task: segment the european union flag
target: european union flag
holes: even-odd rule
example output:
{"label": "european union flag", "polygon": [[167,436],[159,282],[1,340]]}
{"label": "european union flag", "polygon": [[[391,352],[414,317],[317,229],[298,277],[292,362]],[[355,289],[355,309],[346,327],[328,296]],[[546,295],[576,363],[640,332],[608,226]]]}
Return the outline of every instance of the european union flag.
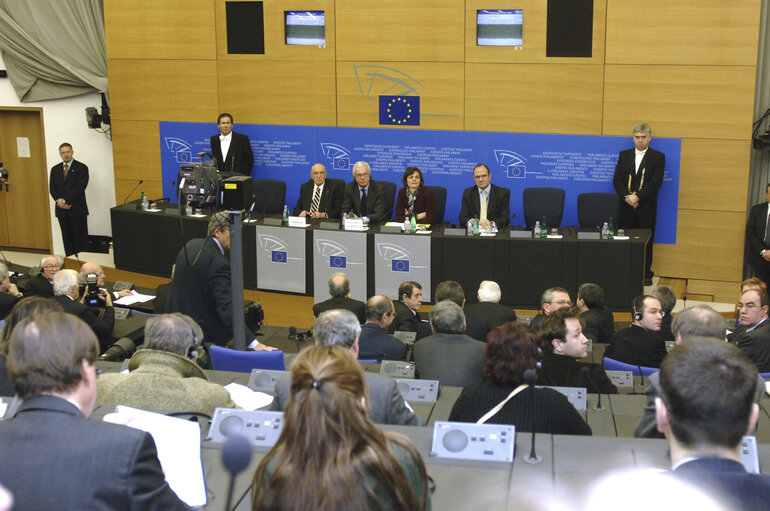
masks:
{"label": "european union flag", "polygon": [[281,263],[287,263],[287,252],[283,251],[272,251],[271,254],[271,260],[272,262]]}
{"label": "european union flag", "polygon": [[344,256],[330,256],[330,267],[333,268],[345,268],[347,267],[346,262],[346,257]]}
{"label": "european union flag", "polygon": [[397,260],[395,258],[392,262],[392,272],[409,272],[409,260],[401,259]]}
{"label": "european union flag", "polygon": [[348,170],[350,166],[350,157],[337,157],[333,159],[333,166],[335,170]]}
{"label": "european union flag", "polygon": [[379,98],[379,125],[403,125],[420,126],[420,96],[387,96],[381,95]]}

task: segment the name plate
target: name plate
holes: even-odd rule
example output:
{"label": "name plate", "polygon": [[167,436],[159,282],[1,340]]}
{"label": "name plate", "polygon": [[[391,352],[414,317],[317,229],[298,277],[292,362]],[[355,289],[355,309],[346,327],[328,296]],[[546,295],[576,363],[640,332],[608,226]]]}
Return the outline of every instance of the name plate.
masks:
{"label": "name plate", "polygon": [[289,224],[288,222],[289,227],[303,227],[301,228],[307,227],[306,219],[305,217],[293,216],[289,216]]}
{"label": "name plate", "polygon": [[364,226],[363,219],[346,219],[344,229],[354,231],[364,231]]}

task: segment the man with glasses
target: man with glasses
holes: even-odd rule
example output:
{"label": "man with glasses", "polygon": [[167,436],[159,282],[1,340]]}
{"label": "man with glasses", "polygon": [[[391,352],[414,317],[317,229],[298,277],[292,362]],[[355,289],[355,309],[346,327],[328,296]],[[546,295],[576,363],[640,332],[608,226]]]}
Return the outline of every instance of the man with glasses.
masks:
{"label": "man with glasses", "polygon": [[384,188],[371,179],[370,165],[364,161],[358,161],[353,167],[353,173],[354,181],[345,185],[342,213],[351,213],[357,219],[361,218],[366,223],[376,223],[384,221],[387,214],[392,213],[387,211],[388,207],[385,197]]}
{"label": "man with glasses", "polygon": [[61,268],[61,263],[58,257],[51,255],[44,257],[41,261],[40,265],[42,273],[31,278],[24,286],[24,292],[25,296],[40,296],[44,298],[50,298],[54,296],[53,287],[53,279],[55,275]]}
{"label": "man with glasses", "polygon": [[366,322],[361,327],[361,333],[359,337],[359,360],[369,360],[376,359],[379,363],[383,360],[406,360],[407,349],[406,345],[394,337],[386,333],[394,319],[395,313],[393,302],[388,298],[382,295],[374,295],[366,301]]}
{"label": "man with glasses", "polygon": [[542,311],[536,316],[529,323],[532,328],[537,329],[544,318],[548,316],[554,311],[564,307],[571,307],[572,303],[569,294],[566,289],[559,287],[553,287],[545,290],[541,297],[541,303]]}
{"label": "man with glasses", "polygon": [[663,317],[665,313],[659,301],[651,295],[640,295],[633,300],[632,307],[633,322],[630,326],[617,332],[613,337],[605,352],[606,356],[619,361],[636,366],[659,368],[661,363],[667,352],[664,339],[658,335]]}
{"label": "man with glasses", "polygon": [[741,325],[734,333],[728,336],[728,341],[742,349],[757,366],[760,372],[770,372],[770,321],[768,321],[768,309],[770,305],[770,299],[766,291],[754,289],[749,289],[742,293],[737,307],[740,313]]}
{"label": "man with glasses", "polygon": [[478,164],[473,170],[473,177],[476,185],[465,189],[463,193],[460,215],[460,225],[466,225],[469,219],[478,216],[480,227],[484,229],[490,229],[495,226],[499,229],[508,226],[510,221],[510,190],[491,184],[491,174],[486,164]]}

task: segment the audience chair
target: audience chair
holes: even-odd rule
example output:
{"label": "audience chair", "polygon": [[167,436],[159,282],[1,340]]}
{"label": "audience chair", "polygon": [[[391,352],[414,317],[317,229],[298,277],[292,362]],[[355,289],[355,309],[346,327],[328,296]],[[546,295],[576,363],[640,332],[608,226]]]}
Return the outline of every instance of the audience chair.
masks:
{"label": "audience chair", "polygon": [[378,184],[383,187],[386,205],[386,217],[381,221],[385,222],[393,220],[393,214],[395,206],[395,200],[397,188],[395,183],[382,181],[378,181]]}
{"label": "audience chair", "polygon": [[564,209],[565,193],[564,189],[542,187],[544,188],[525,188],[523,191],[523,206],[526,226],[529,230],[534,226],[536,221],[541,221],[543,217],[546,217],[547,225],[549,229],[556,227],[560,227]]}
{"label": "audience chair", "polygon": [[285,371],[284,355],[282,351],[259,351],[247,350],[243,351],[225,348],[220,346],[212,345],[209,350],[213,369],[218,370],[250,373],[254,369],[276,370]]}
{"label": "audience chair", "polygon": [[253,179],[252,184],[254,193],[255,205],[253,211],[259,214],[282,214],[286,195],[286,183],[280,180],[268,179]]}
{"label": "audience chair", "polygon": [[[622,362],[608,357],[603,357],[603,366],[605,370],[626,371],[631,371],[633,375],[640,376],[642,375],[647,376],[659,371],[659,368],[639,366]],[[641,367],[641,373],[639,372]]]}
{"label": "audience chair", "polygon": [[430,188],[433,194],[435,203],[435,218],[436,216],[435,224],[439,224],[443,223],[446,206],[447,193],[447,189],[445,187],[433,186],[427,186],[427,188]]}
{"label": "audience chair", "polygon": [[619,200],[617,195],[612,193],[584,193],[578,195],[577,201],[577,205],[579,224],[581,228],[595,228],[600,227],[612,217],[617,226],[619,210]]}

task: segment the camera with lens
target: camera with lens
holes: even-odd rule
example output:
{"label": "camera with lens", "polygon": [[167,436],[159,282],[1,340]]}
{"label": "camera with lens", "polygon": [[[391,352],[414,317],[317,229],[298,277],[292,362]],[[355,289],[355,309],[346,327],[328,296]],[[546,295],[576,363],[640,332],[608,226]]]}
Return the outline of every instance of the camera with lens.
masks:
{"label": "camera with lens", "polygon": [[4,167],[3,169],[3,164],[4,163],[0,162],[0,179],[4,179],[7,180],[8,178],[8,172]]}
{"label": "camera with lens", "polygon": [[84,303],[91,307],[96,307],[100,305],[101,294],[100,290],[98,286],[98,276],[94,273],[89,273],[86,277],[86,283],[85,296]]}

